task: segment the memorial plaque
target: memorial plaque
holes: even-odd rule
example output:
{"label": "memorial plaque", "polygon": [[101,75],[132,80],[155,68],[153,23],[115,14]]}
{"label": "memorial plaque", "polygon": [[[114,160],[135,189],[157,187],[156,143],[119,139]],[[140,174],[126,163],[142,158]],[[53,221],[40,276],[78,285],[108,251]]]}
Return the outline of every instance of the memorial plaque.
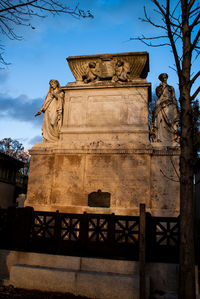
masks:
{"label": "memorial plaque", "polygon": [[109,208],[110,206],[110,196],[111,196],[109,192],[103,192],[100,190],[96,191],[98,192],[93,192],[88,195],[88,206],[91,207],[100,207]]}

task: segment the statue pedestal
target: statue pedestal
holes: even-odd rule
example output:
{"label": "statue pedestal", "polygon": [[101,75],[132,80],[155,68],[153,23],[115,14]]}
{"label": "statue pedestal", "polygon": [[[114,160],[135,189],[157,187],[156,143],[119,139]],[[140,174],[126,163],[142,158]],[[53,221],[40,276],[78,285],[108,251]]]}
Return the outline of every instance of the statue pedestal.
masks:
{"label": "statue pedestal", "polygon": [[[166,177],[175,178],[176,176],[171,159],[177,167],[179,160],[179,152],[175,148],[169,152],[165,147],[154,149],[149,140],[148,113],[148,105],[150,84],[143,78],[135,78],[131,82],[115,83],[109,81],[94,82],[86,84],[82,83],[71,83],[62,88],[65,93],[63,123],[58,142],[51,143],[37,143],[31,150],[31,161],[26,206],[33,206],[35,210],[56,211],[74,213],[114,213],[120,215],[139,215],[139,203],[145,203],[148,211],[159,216],[173,216],[179,214],[179,184]],[[104,207],[100,204],[93,207],[88,202],[88,195],[99,190],[110,194],[109,204]],[[160,173],[162,168],[164,175]]]}

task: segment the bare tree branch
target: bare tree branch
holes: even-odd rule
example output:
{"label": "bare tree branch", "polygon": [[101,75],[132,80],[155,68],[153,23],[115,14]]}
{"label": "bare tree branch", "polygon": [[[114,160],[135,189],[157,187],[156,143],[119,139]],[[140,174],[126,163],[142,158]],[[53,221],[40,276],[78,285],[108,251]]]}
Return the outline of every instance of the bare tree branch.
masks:
{"label": "bare tree branch", "polygon": [[158,8],[161,13],[162,13],[162,14],[164,18],[166,14],[166,10],[165,12],[164,10],[161,6],[157,0],[151,0]]}
{"label": "bare tree branch", "polygon": [[166,30],[166,27],[159,25],[153,22],[148,16],[146,10],[145,6],[144,9],[145,19],[140,19],[141,21],[150,23],[151,25],[157,28],[162,28],[160,29]]}
{"label": "bare tree branch", "polygon": [[194,9],[195,10],[189,11],[189,13],[190,18],[192,18],[199,13],[200,6],[199,6]]}
{"label": "bare tree branch", "polygon": [[[13,39],[20,40],[23,38],[17,34],[17,26],[24,26],[34,29],[36,28],[31,24],[34,17],[45,18],[48,14],[57,15],[64,14],[68,14],[76,18],[94,18],[90,11],[85,11],[79,8],[78,4],[74,7],[68,7],[63,4],[64,0],[17,0],[13,1],[7,0],[0,0],[0,33],[8,38],[12,40]],[[2,56],[0,56],[0,63],[2,63]]]}
{"label": "bare tree branch", "polygon": [[190,0],[189,5],[189,9],[190,11],[195,2],[195,0]]}
{"label": "bare tree branch", "polygon": [[[198,13],[196,17],[190,26],[190,31],[192,31],[195,26],[199,24],[200,14],[199,10]],[[199,7],[198,10],[200,9]]]}
{"label": "bare tree branch", "polygon": [[191,45],[191,51],[190,49],[191,53],[195,48],[199,41],[200,35],[200,28],[197,33],[195,38],[194,39],[192,44]]}
{"label": "bare tree branch", "polygon": [[165,177],[169,180],[175,182],[180,182],[180,180],[176,180],[168,176],[160,169],[160,171],[164,177]]}
{"label": "bare tree branch", "polygon": [[16,8],[21,7],[27,6],[25,7],[27,7],[33,3],[39,1],[37,0],[33,0],[33,1],[22,3],[17,4],[13,6],[9,6],[9,4],[8,2],[8,6],[3,9],[0,9],[0,15],[2,12],[16,10]]}
{"label": "bare tree branch", "polygon": [[173,16],[178,8],[179,4],[180,6],[180,1],[177,1],[177,3],[174,9],[175,10],[173,10],[171,15]]}
{"label": "bare tree branch", "polygon": [[166,14],[164,11],[157,0],[152,0],[154,3],[160,10],[163,14],[165,19],[165,23],[167,27],[168,35],[174,56],[177,69],[177,70],[180,75],[181,69],[180,62],[176,47],[174,40],[173,35],[171,28],[171,23],[169,17],[170,13],[169,2],[171,1],[167,0],[166,9]]}
{"label": "bare tree branch", "polygon": [[180,183],[180,176],[177,170],[173,161],[172,157],[170,157],[170,160],[174,170],[176,174],[179,181]]}
{"label": "bare tree branch", "polygon": [[192,87],[192,86],[196,80],[200,75],[200,71],[198,71],[193,77],[192,79],[191,77],[190,83],[190,87]]}
{"label": "bare tree branch", "polygon": [[144,44],[151,47],[157,47],[166,46],[170,46],[170,44],[168,43],[152,44],[151,42],[148,42],[148,38],[138,37],[136,38],[130,38],[130,40],[138,40],[142,42]]}
{"label": "bare tree branch", "polygon": [[200,92],[200,85],[191,97],[191,101],[193,101]]}

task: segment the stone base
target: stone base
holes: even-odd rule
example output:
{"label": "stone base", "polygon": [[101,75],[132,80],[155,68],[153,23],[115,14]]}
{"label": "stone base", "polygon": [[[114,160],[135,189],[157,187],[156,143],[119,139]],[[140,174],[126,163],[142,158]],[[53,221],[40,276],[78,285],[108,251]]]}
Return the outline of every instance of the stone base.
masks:
{"label": "stone base", "polygon": [[[123,298],[130,299],[139,299],[139,275],[132,275],[108,273],[101,272],[101,273],[94,272],[80,271],[69,270],[63,269],[38,267],[22,265],[15,265],[11,268],[10,279],[13,287],[33,290],[33,289],[42,291],[70,293],[77,295],[86,296],[90,298],[107,299],[119,299]],[[147,278],[147,284],[149,287],[149,278]],[[146,298],[149,298],[149,292],[147,292]]]}
{"label": "stone base", "polygon": [[[107,299],[116,298],[139,298],[139,263],[134,261],[115,260],[105,259],[91,258],[68,256],[64,256],[26,252],[21,252],[4,250],[0,250],[0,277],[8,278],[3,283],[7,285],[11,284],[15,287],[29,289],[34,289],[48,291],[70,292],[76,294],[84,295],[93,298]],[[177,292],[178,288],[178,265],[174,264],[156,263],[146,263],[146,291],[147,295],[159,290],[165,292]]]}
{"label": "stone base", "polygon": [[[100,213],[107,214],[114,213],[117,215],[139,215],[139,203],[145,203],[147,211],[156,216],[166,216],[171,217],[179,215],[179,185],[177,175],[179,159],[179,151],[176,149],[154,149],[151,147],[140,149],[119,151],[91,150],[68,151],[58,147],[51,148],[38,145],[31,150],[31,162],[28,186],[28,197],[25,206],[32,206],[35,210],[68,212],[69,213]],[[110,207],[105,208],[88,206],[88,195],[93,192],[99,191],[110,193]]]}

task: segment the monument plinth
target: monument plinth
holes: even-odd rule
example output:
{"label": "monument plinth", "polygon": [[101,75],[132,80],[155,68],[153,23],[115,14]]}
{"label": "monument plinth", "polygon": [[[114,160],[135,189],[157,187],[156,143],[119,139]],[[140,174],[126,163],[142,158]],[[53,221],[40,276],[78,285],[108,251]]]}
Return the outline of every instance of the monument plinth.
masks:
{"label": "monument plinth", "polygon": [[[179,155],[177,144],[171,144],[171,149],[166,148],[170,145],[162,143],[155,147],[151,143],[149,139],[148,110],[148,103],[150,99],[151,85],[146,80],[149,62],[147,53],[143,51],[138,53],[126,53],[68,57],[68,63],[76,79],[74,83],[69,83],[62,88],[56,80],[51,80],[49,90],[43,106],[36,115],[44,113],[43,134],[43,143],[36,143],[31,150],[31,161],[28,191],[28,198],[26,204],[32,206],[37,210],[55,211],[77,213],[87,212],[96,213],[114,213],[124,215],[135,215],[139,213],[139,203],[146,203],[147,209],[154,214],[172,216],[178,214],[179,184],[174,182],[177,170],[173,167],[178,165]],[[99,190],[110,195],[109,204],[103,206],[96,201],[94,206],[88,203],[88,195]],[[169,175],[172,180],[167,179]]]}

